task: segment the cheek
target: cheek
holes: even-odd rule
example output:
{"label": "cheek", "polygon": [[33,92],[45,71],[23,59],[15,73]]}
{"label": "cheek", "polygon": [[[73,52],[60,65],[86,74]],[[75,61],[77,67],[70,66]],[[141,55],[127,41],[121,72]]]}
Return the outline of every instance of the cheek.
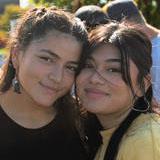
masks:
{"label": "cheek", "polygon": [[78,90],[76,90],[79,97],[83,97],[82,96],[84,92],[83,91],[87,81],[85,80],[83,76],[78,76],[77,80],[76,81],[76,89]]}
{"label": "cheek", "polygon": [[26,84],[30,85],[34,84],[35,86],[37,82],[42,80],[42,79],[48,75],[47,71],[50,70],[44,66],[36,62],[32,63],[32,61],[28,62],[27,61],[23,63],[19,68],[19,79],[22,84],[23,86],[23,84],[26,85]]}
{"label": "cheek", "polygon": [[33,75],[34,71],[35,70],[31,69],[31,67],[25,64],[21,67],[20,65],[18,73],[19,79],[21,81],[28,81],[28,78],[29,80],[32,76],[33,78],[34,73]]}
{"label": "cheek", "polygon": [[81,88],[83,83],[83,76],[81,74],[77,77],[76,82],[76,86],[77,88]]}
{"label": "cheek", "polygon": [[124,106],[128,106],[132,105],[133,101],[133,95],[131,89],[127,86],[123,86],[125,87],[120,88],[117,90],[118,94],[118,96],[117,96],[119,100],[119,104],[123,104]]}
{"label": "cheek", "polygon": [[66,75],[68,76],[64,76],[62,83],[62,84],[64,87],[65,88],[67,89],[65,90],[71,90],[71,88],[73,85],[75,81],[75,76],[73,75]]}
{"label": "cheek", "polygon": [[24,66],[19,68],[19,73],[20,77],[26,78],[27,79],[39,76],[42,74],[43,70],[41,70],[41,68],[35,65],[30,65],[24,64]]}
{"label": "cheek", "polygon": [[80,74],[77,76],[76,81],[77,86],[80,86],[86,84],[84,83],[89,81],[89,76],[90,74],[83,70],[82,70]]}
{"label": "cheek", "polygon": [[111,87],[110,88],[112,92],[112,96],[116,98],[117,100],[118,98],[118,101],[122,103],[124,102],[124,103],[128,102],[132,100],[133,96],[132,92],[129,86],[127,85],[126,84],[122,79],[121,81],[117,82],[117,84]]}

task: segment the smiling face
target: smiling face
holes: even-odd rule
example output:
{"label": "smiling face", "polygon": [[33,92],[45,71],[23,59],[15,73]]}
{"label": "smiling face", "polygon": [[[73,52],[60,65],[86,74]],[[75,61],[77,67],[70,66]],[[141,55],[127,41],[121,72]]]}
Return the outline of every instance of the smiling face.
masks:
{"label": "smiling face", "polygon": [[18,71],[18,76],[20,83],[22,87],[22,95],[29,97],[29,99],[39,105],[44,106],[50,106],[59,98],[65,95],[70,89],[74,81],[75,75],[75,71],[77,67],[80,56],[81,48],[81,44],[73,37],[71,35],[56,31],[49,34],[42,39],[31,42],[27,49],[26,49],[25,53],[18,54],[18,60],[16,68]]}
{"label": "smiling face", "polygon": [[[121,71],[121,63],[119,50],[113,46],[109,45],[105,45],[95,50],[88,59],[86,63],[85,67],[81,72],[77,79],[77,92],[80,99],[82,103],[82,106],[88,110],[90,112],[97,114],[101,114],[103,115],[116,113],[128,109],[133,103],[133,96],[130,87],[123,81]],[[140,92],[139,88],[137,84],[137,80],[138,70],[134,63],[130,60],[130,74],[132,82],[133,88],[136,94],[140,94]]]}

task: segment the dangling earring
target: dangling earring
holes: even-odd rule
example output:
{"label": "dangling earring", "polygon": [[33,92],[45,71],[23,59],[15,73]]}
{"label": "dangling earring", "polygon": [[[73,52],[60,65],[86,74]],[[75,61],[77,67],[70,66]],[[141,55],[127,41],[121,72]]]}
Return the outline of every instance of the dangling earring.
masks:
{"label": "dangling earring", "polygon": [[12,85],[14,89],[14,92],[19,93],[17,94],[21,94],[20,89],[20,85],[19,81],[16,76],[15,77],[12,81]]}
{"label": "dangling earring", "polygon": [[[150,107],[150,105],[148,101],[144,95],[143,97],[139,98],[135,105],[133,105],[133,107],[131,109],[138,112],[144,113],[148,111],[149,111]],[[145,109],[139,109],[134,106],[136,106],[143,105],[144,103],[146,107],[147,106]]]}
{"label": "dangling earring", "polygon": [[81,101],[79,97],[77,98],[76,98],[78,106],[79,106],[80,115],[86,115],[88,112],[87,111],[83,106]]}

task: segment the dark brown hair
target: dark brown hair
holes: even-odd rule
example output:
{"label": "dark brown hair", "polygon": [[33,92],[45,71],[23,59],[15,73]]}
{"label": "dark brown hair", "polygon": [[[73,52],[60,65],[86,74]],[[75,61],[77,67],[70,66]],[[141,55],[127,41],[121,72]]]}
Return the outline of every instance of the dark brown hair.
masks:
{"label": "dark brown hair", "polygon": [[25,51],[30,43],[34,40],[42,38],[48,34],[52,31],[56,30],[65,33],[69,34],[75,37],[78,41],[82,43],[82,45],[85,45],[87,41],[87,33],[82,23],[69,13],[61,10],[54,7],[46,8],[42,7],[44,8],[35,8],[27,11],[18,21],[15,29],[11,34],[9,45],[10,51],[10,55],[6,61],[5,65],[3,67],[4,72],[1,78],[0,89],[1,93],[6,91],[10,88],[13,77],[14,78],[15,74],[15,70],[12,64],[11,57],[12,51],[16,49],[19,53],[20,50]]}
{"label": "dark brown hair", "polygon": [[[139,73],[137,79],[139,86],[140,84],[140,86],[142,90],[144,85],[143,83],[143,79],[148,77],[146,77],[150,71],[151,65],[152,65],[151,52],[151,43],[147,36],[141,32],[131,27],[128,27],[122,24],[111,22],[112,23],[108,24],[98,27],[90,33],[89,38],[90,46],[88,50],[88,54],[92,54],[93,51],[97,48],[101,46],[106,44],[110,44],[116,47],[120,51],[121,63],[122,77],[126,84],[129,85],[132,90],[133,94],[134,93],[133,88],[131,83],[130,70],[129,59],[130,59],[134,62],[137,67],[139,71]],[[144,94],[144,89],[143,91]]]}
{"label": "dark brown hair", "polygon": [[[64,33],[68,34],[74,37],[77,41],[81,43],[83,48],[88,44],[88,35],[86,30],[82,22],[77,18],[76,18],[71,14],[60,9],[58,9],[54,7],[44,8],[46,7],[42,7],[40,8],[34,8],[27,11],[18,21],[15,29],[11,35],[10,40],[9,46],[10,48],[10,54],[3,67],[4,72],[1,78],[0,89],[0,90],[2,94],[8,90],[9,90],[12,84],[12,81],[15,76],[16,71],[12,63],[11,55],[13,54],[13,51],[17,51],[18,54],[25,54],[25,51],[32,41],[40,39],[44,37],[51,32],[55,30]],[[74,127],[75,127],[75,115],[76,117],[74,105],[69,91],[67,94],[60,98],[55,102],[54,106],[57,110],[58,114],[56,115],[60,115],[63,116],[64,123],[64,127],[69,130]],[[80,58],[81,62],[85,56],[83,50]],[[19,51],[23,51],[24,52],[19,52]]]}
{"label": "dark brown hair", "polygon": [[[119,50],[121,62],[121,70],[122,78],[124,81],[130,88],[132,92],[134,97],[136,97],[135,102],[134,107],[139,110],[143,110],[140,112],[133,110],[132,110],[112,135],[112,136],[107,147],[105,156],[104,160],[115,160],[118,152],[120,142],[121,142],[123,136],[134,120],[143,112],[144,113],[151,111],[149,110],[145,110],[151,102],[152,96],[152,89],[150,81],[150,86],[146,92],[145,87],[144,79],[151,80],[147,79],[149,72],[150,74],[150,69],[152,65],[151,50],[151,43],[147,36],[143,33],[141,31],[137,30],[134,28],[128,27],[122,24],[114,23],[112,21],[112,23],[101,26],[98,27],[90,32],[89,37],[89,48],[87,48],[88,54],[88,56],[92,54],[94,50],[98,48],[107,44],[109,44],[115,47]],[[137,84],[139,85],[143,95],[142,97],[137,97],[136,96],[135,92],[133,89],[130,72],[130,65],[129,60],[132,60],[133,62],[136,66],[139,72],[137,78]],[[92,145],[91,148],[93,147]]]}

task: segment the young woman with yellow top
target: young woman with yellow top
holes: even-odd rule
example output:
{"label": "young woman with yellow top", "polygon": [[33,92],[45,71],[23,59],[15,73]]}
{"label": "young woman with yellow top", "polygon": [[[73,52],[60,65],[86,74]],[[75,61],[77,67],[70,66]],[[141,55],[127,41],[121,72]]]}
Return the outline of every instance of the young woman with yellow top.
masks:
{"label": "young woman with yellow top", "polygon": [[103,26],[100,26],[92,31],[89,36],[90,46],[88,49],[88,57],[83,69],[78,76],[76,85],[79,98],[79,100],[84,108],[91,114],[95,114],[102,126],[102,130],[100,132],[102,139],[101,145],[95,157],[95,160],[160,160],[160,116],[155,113],[153,113],[151,104],[152,94],[150,71],[152,65],[151,54],[151,44],[148,38],[141,32],[130,27],[130,28],[122,24],[111,23]]}

